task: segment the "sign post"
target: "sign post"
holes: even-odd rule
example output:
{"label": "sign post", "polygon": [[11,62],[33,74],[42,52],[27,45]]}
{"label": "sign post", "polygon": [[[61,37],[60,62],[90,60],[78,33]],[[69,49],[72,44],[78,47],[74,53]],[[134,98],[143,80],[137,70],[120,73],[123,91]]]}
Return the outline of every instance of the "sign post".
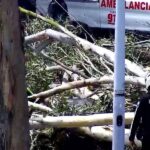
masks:
{"label": "sign post", "polygon": [[124,108],[125,102],[125,92],[124,88],[125,76],[125,45],[124,41],[125,37],[125,0],[116,0],[116,11],[115,30],[115,54],[114,73],[114,90],[113,109],[113,137],[112,150],[124,150],[124,120],[125,106]]}

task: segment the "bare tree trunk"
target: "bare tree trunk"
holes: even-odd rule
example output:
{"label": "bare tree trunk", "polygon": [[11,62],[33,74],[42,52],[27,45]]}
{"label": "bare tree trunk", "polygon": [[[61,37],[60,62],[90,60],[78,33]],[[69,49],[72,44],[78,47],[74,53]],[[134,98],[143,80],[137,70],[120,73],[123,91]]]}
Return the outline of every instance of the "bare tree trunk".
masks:
{"label": "bare tree trunk", "polygon": [[20,27],[19,19],[18,4],[18,0],[0,0],[0,150],[29,150],[29,132],[28,113],[28,109],[25,88],[25,75],[24,54],[22,48],[21,34]]}
{"label": "bare tree trunk", "polygon": [[[43,127],[52,127],[65,128],[82,127],[87,126],[91,126],[102,125],[100,126],[107,125],[111,125],[112,123],[113,118],[113,114],[111,113],[106,113],[104,114],[98,114],[83,116],[57,116],[59,117],[53,116],[45,116],[37,114],[33,114],[31,117],[30,121],[30,125],[33,126],[36,124],[37,125],[38,123],[42,123]],[[134,113],[130,112],[127,112],[126,114],[125,112],[125,124],[131,124],[132,119],[133,121]]]}

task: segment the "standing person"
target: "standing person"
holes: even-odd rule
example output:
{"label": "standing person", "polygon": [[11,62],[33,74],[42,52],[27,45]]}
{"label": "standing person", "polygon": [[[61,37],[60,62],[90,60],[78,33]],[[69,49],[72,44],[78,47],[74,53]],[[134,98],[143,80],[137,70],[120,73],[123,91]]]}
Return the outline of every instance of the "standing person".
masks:
{"label": "standing person", "polygon": [[48,8],[48,13],[49,17],[51,17],[56,20],[61,21],[59,20],[63,20],[67,18],[68,14],[67,12],[68,12],[67,6],[64,0],[52,0],[49,5]]}
{"label": "standing person", "polygon": [[147,93],[143,95],[143,96],[140,100],[139,104],[136,110],[135,115],[131,128],[131,130],[129,138],[130,143],[133,148],[137,146],[136,145],[134,141],[135,135],[137,134],[138,128],[139,128],[141,124],[141,119],[142,121],[142,131],[143,136],[141,142],[142,140],[142,150],[150,150],[150,73],[146,78],[145,82],[146,84]]}

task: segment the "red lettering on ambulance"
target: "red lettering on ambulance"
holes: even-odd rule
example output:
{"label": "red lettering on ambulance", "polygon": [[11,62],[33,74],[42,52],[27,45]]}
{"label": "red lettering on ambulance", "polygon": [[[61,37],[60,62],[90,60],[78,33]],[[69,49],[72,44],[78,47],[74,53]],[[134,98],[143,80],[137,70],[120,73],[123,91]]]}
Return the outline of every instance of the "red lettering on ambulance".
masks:
{"label": "red lettering on ambulance", "polygon": [[139,8],[140,10],[140,2],[135,2],[135,7],[134,8],[138,10]]}
{"label": "red lettering on ambulance", "polygon": [[114,25],[115,23],[115,19],[116,15],[111,13],[109,13],[107,17],[108,21],[108,24],[110,24]]}
{"label": "red lettering on ambulance", "polygon": [[106,5],[105,0],[102,0],[101,5],[101,7],[106,7]]}
{"label": "red lettering on ambulance", "polygon": [[148,7],[148,10],[150,10],[150,4]]}
{"label": "red lettering on ambulance", "polygon": [[112,8],[113,4],[113,0],[107,0],[107,6],[108,8]]}
{"label": "red lettering on ambulance", "polygon": [[113,8],[116,8],[116,0],[114,0],[113,4]]}
{"label": "red lettering on ambulance", "polygon": [[[133,9],[138,10],[150,10],[150,3],[148,2],[143,2],[142,0],[142,2],[138,0],[137,1],[133,1],[127,2],[125,0],[125,9],[130,9],[135,10]],[[100,0],[101,4],[100,3],[100,7],[104,7],[107,8],[105,7],[110,8],[116,8],[116,0]]]}
{"label": "red lettering on ambulance", "polygon": [[145,10],[148,10],[148,3],[145,3]]}
{"label": "red lettering on ambulance", "polygon": [[148,2],[146,4],[146,10],[150,10],[150,6]]}
{"label": "red lettering on ambulance", "polygon": [[116,0],[102,0],[101,3],[100,7],[101,6],[102,7],[115,8],[116,6]]}
{"label": "red lettering on ambulance", "polygon": [[125,9],[128,9],[127,2],[125,0]]}
{"label": "red lettering on ambulance", "polygon": [[134,9],[134,5],[132,1],[131,1],[129,5],[129,8],[127,9]]}
{"label": "red lettering on ambulance", "polygon": [[145,2],[141,2],[141,10],[145,10]]}

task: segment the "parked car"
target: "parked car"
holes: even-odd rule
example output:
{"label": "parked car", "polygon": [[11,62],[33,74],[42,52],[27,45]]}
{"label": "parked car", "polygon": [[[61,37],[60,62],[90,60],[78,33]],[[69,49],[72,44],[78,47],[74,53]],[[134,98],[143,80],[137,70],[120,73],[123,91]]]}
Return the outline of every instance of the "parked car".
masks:
{"label": "parked car", "polygon": [[[67,7],[63,10],[68,12],[70,20],[79,22],[85,24],[90,27],[93,28],[97,28],[114,29],[115,19],[116,13],[115,15],[116,0],[66,0],[62,3],[66,2],[65,3]],[[125,3],[125,17],[126,29],[130,30],[145,31],[150,31],[150,1],[148,0],[126,0]],[[51,6],[51,0],[37,0],[37,5],[38,11],[42,12],[44,15],[48,15],[49,6],[49,3]],[[51,12],[56,13],[58,12],[58,10],[52,11],[51,9]],[[60,6],[61,4],[61,0],[59,0]],[[58,5],[57,1],[55,5]],[[54,14],[49,14],[51,16]]]}

